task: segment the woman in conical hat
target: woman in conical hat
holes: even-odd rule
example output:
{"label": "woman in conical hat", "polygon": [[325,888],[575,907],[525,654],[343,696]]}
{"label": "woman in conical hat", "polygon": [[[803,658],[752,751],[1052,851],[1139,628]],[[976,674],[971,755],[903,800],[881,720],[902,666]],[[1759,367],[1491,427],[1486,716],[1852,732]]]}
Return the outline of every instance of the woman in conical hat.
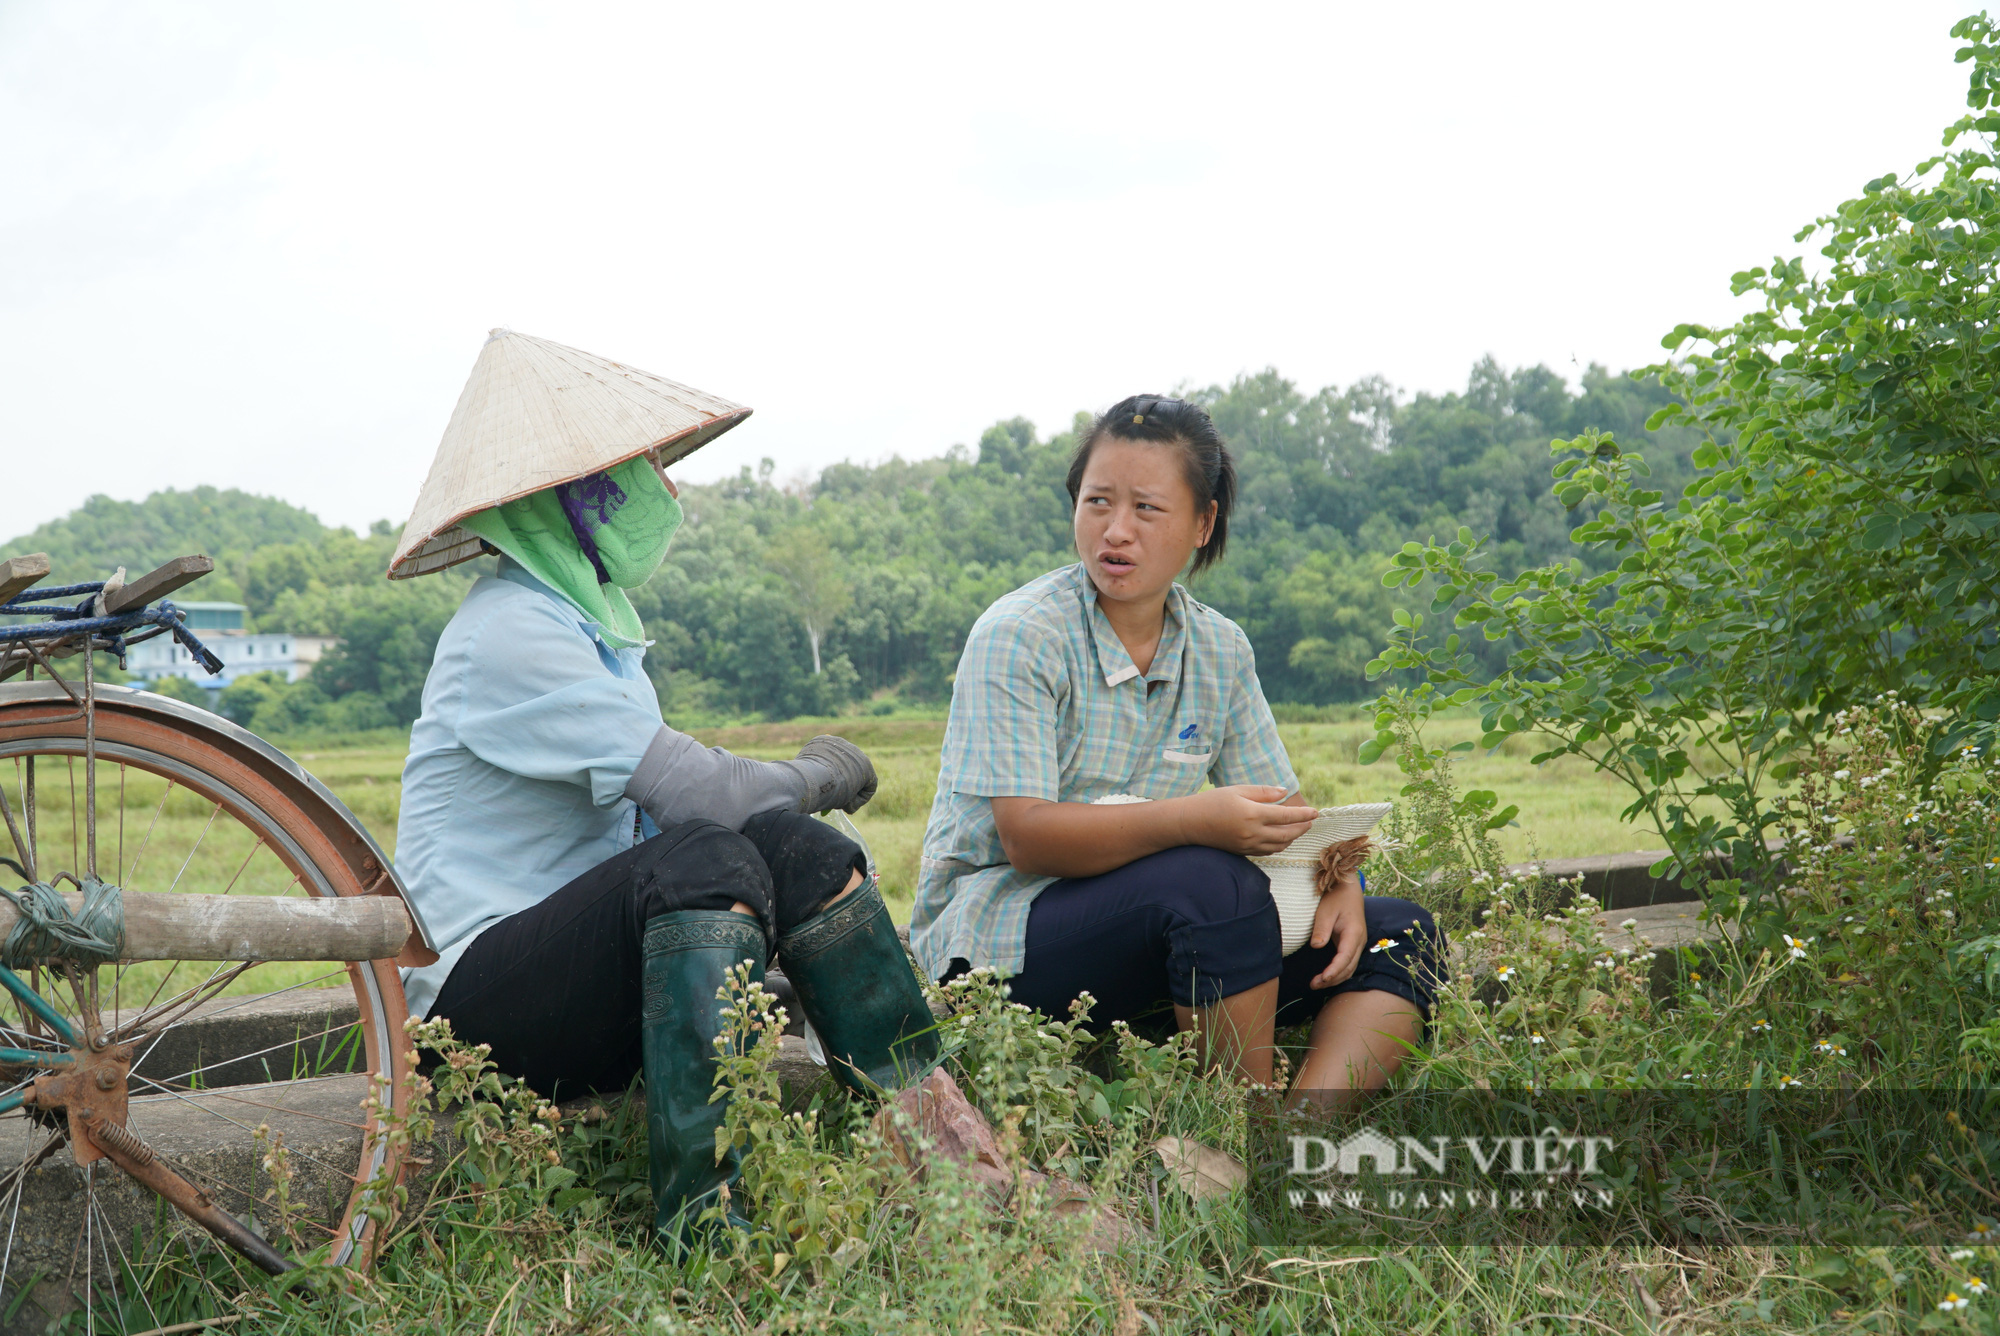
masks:
{"label": "woman in conical hat", "polygon": [[666,725],[643,665],[644,631],[625,593],[660,567],[682,514],[665,466],[749,416],[748,408],[545,340],[495,330],[461,396],[389,572],[405,579],[489,552],[500,556],[497,574],[477,580],[441,637],[412,732],[399,825],[398,868],[440,954],[435,964],[404,971],[412,1013],[449,1019],[461,1040],[491,1045],[493,1061],[546,1096],[624,1089],[637,1071],[645,1074],[656,1224],[677,1231],[712,1203],[737,1166],[715,1154],[724,1105],[712,1102],[719,985],[741,963],[759,978],[772,955],[781,961],[836,1076],[858,1092],[894,1088],[925,1074],[938,1060],[931,1017],[857,844],[809,814],[859,808],[876,789],[869,758],[840,737],[814,737],[791,762],[760,762],[702,746]]}

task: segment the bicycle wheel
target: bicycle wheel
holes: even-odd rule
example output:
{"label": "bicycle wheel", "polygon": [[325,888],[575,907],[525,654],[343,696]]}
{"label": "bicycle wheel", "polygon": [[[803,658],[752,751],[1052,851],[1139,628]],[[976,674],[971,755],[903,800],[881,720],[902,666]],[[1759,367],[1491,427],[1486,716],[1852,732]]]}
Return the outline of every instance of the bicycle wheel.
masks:
{"label": "bicycle wheel", "polygon": [[[147,1152],[279,1247],[328,1245],[335,1263],[366,1266],[376,1225],[357,1205],[366,1185],[392,1186],[402,1169],[399,1147],[383,1125],[404,1112],[406,1006],[395,961],[282,962],[166,960],[32,969],[21,974],[80,1030],[77,1050],[130,1051],[126,1125]],[[96,689],[94,776],[86,773],[83,712],[60,684],[41,681],[0,685],[0,778],[20,840],[0,829],[0,849],[46,884],[62,873],[97,876],[128,891],[297,896],[399,894],[389,862],[342,803],[282,753],[224,719],[165,697],[115,686]],[[108,1304],[142,1322],[148,1312],[125,1275],[138,1260],[125,1247],[166,1218],[170,1229],[190,1228],[109,1163],[90,1159],[95,1131],[71,1145],[67,1126],[32,1107],[0,1119],[0,1312],[85,1308],[89,1328]],[[66,1047],[48,1022],[11,995],[0,1003],[0,1045],[40,1055]],[[31,1085],[37,1070],[7,1065],[0,1053],[0,1102]],[[265,1152],[281,1138],[290,1162],[289,1188],[274,1181]]]}

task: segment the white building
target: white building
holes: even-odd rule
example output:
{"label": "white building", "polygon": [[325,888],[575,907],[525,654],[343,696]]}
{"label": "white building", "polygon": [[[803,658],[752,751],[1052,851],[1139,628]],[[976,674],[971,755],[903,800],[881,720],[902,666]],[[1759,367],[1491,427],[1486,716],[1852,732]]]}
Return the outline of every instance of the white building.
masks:
{"label": "white building", "polygon": [[189,602],[175,604],[188,614],[187,628],[225,664],[222,674],[212,677],[168,634],[132,647],[127,658],[128,671],[150,682],[166,677],[183,677],[205,688],[220,689],[246,673],[282,672],[289,683],[305,677],[327,649],[338,642],[334,638],[276,633],[246,634],[244,630],[246,607],[235,603]]}

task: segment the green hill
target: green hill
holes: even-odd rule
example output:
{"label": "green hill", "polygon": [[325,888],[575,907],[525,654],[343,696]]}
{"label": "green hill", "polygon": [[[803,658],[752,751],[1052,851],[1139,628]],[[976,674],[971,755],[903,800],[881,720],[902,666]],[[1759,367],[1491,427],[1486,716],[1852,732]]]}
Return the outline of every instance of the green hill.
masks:
{"label": "green hill", "polygon": [[76,510],[0,546],[0,557],[45,551],[52,562],[51,583],[71,583],[102,579],[121,564],[135,575],[183,554],[202,553],[217,559],[219,573],[201,582],[199,598],[241,600],[241,585],[223,569],[260,548],[291,543],[319,544],[330,532],[312,513],[277,499],[203,485],[186,491],[168,490],[154,493],[141,502],[120,501],[101,494],[90,498]]}

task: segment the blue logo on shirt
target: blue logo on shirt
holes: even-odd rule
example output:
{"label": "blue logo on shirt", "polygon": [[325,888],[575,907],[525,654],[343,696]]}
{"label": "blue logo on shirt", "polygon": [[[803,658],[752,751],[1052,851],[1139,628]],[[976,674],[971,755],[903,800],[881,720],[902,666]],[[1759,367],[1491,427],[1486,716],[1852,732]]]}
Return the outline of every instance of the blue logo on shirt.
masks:
{"label": "blue logo on shirt", "polygon": [[1184,728],[1178,735],[1179,739],[1184,740],[1188,740],[1194,738],[1198,732],[1198,724],[1192,723]]}

